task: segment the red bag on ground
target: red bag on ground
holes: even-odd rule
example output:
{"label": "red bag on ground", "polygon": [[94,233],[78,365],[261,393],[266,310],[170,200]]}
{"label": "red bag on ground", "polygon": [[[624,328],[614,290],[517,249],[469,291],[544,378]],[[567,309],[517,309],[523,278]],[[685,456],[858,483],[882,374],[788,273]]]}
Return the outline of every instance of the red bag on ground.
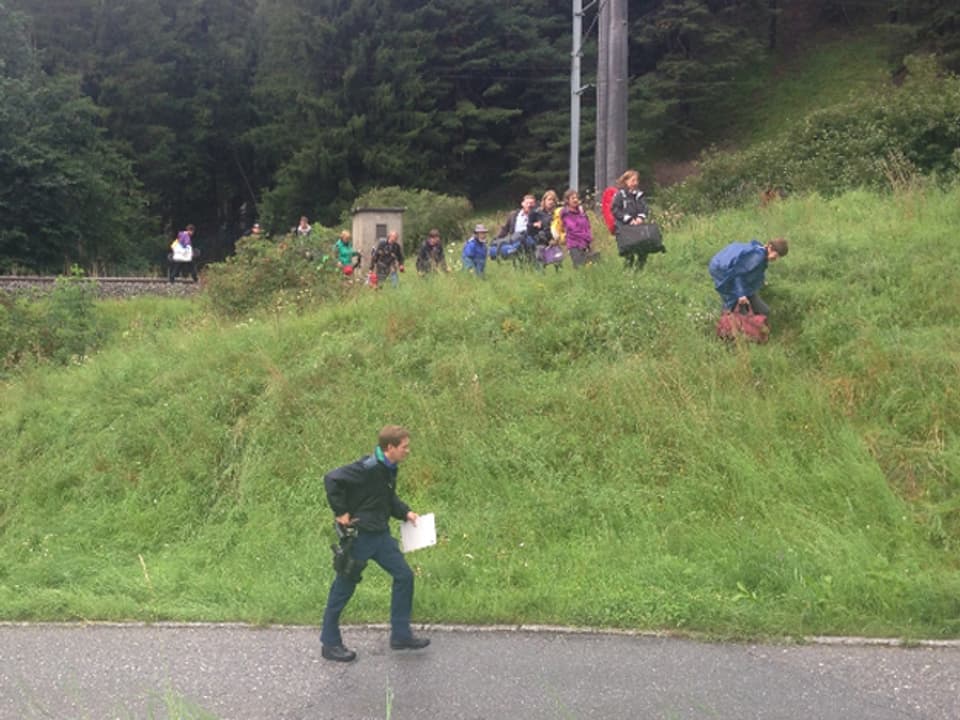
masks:
{"label": "red bag on ground", "polygon": [[716,332],[719,339],[734,340],[741,337],[749,341],[762,344],[768,341],[770,330],[766,315],[756,314],[749,306],[745,313],[738,308],[731,310],[724,310],[717,323]]}

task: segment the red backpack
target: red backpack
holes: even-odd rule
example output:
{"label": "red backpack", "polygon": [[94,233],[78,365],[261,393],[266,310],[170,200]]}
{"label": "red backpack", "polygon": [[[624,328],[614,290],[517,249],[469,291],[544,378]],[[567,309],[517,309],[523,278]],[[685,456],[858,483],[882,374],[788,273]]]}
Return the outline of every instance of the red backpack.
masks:
{"label": "red backpack", "polygon": [[613,199],[619,189],[612,186],[606,188],[603,192],[601,202],[601,208],[603,217],[610,233],[615,235],[616,231],[616,221],[612,211],[612,205]]}

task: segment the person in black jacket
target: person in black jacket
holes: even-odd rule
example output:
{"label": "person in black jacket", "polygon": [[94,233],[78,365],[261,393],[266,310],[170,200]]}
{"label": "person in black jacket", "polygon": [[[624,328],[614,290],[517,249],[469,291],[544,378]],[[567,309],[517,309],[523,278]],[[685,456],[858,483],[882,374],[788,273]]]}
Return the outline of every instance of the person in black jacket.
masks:
{"label": "person in black jacket", "polygon": [[[357,531],[349,552],[361,568],[371,559],[389,573],[393,579],[390,620],[392,649],[418,649],[428,646],[429,639],[413,635],[410,623],[415,578],[388,527],[391,517],[416,523],[419,516],[396,495],[398,465],[408,456],[410,447],[409,433],[404,427],[389,425],[381,429],[374,453],[327,473],[324,480],[327,497],[338,525]],[[329,593],[321,630],[322,655],[325,659],[343,662],[351,661],[357,656],[355,652],[344,647],[339,626],[340,615],[355,591],[359,578],[359,573],[347,575],[337,574]]]}
{"label": "person in black jacket", "polygon": [[[639,172],[631,169],[623,173],[617,181],[618,190],[612,202],[611,209],[616,221],[617,235],[622,228],[629,225],[638,225],[647,221],[649,210],[643,191],[639,189]],[[639,269],[643,268],[647,260],[648,250],[644,248],[635,248],[627,250],[620,249],[620,253],[624,258],[627,267]]]}
{"label": "person in black jacket", "polygon": [[402,247],[399,242],[397,231],[390,231],[385,239],[380,241],[372,251],[370,269],[377,274],[379,283],[388,278],[393,286],[397,288],[399,281],[398,273],[404,271],[404,256]]}
{"label": "person in black jacket", "polygon": [[416,263],[417,272],[422,276],[430,273],[435,270],[449,271],[445,258],[445,251],[440,238],[440,233],[438,229],[434,228],[429,231],[427,238],[420,248]]}

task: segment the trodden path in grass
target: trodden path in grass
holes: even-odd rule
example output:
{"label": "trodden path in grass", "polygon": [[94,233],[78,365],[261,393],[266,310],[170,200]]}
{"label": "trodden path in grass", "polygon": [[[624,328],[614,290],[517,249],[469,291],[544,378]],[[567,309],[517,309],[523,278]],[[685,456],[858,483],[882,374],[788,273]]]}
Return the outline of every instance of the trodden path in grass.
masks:
{"label": "trodden path in grass", "polygon": [[682,719],[955,720],[960,717],[960,643],[946,642],[909,647],[856,641],[797,644],[713,643],[659,636],[565,630],[556,628],[479,628],[426,626],[416,631],[432,638],[432,644],[423,651],[391,651],[385,627],[344,627],[345,644],[359,652],[357,661],[345,665],[321,659],[317,628],[242,625],[38,624],[0,624],[0,720],[88,718],[216,718],[220,720],[340,719],[443,720],[596,718],[613,719]]}

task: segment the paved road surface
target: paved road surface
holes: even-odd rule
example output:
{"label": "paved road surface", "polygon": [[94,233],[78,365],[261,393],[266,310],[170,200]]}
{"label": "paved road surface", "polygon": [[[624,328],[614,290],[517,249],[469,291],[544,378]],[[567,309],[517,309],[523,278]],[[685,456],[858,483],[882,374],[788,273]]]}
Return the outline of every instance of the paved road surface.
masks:
{"label": "paved road surface", "polygon": [[0,625],[0,720],[216,718],[220,720],[365,720],[611,719],[808,720],[957,720],[960,716],[960,647],[716,644],[659,637],[550,630],[437,628],[423,630],[434,642],[425,651],[390,651],[384,628],[345,628],[346,643],[360,653],[357,661],[344,666],[321,659],[317,628],[159,625]]}

